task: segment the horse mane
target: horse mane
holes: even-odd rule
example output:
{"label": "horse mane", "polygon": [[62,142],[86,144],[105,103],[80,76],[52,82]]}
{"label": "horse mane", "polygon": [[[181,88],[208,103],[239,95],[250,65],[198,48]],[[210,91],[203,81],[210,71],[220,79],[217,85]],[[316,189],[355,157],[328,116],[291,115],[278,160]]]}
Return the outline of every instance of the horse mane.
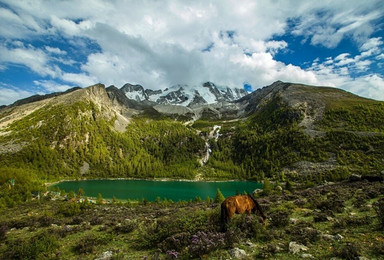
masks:
{"label": "horse mane", "polygon": [[247,194],[252,200],[255,204],[256,208],[259,212],[261,216],[263,219],[264,221],[266,218],[265,214],[264,214],[262,209],[260,205],[256,199],[257,198],[255,198],[249,193],[247,193]]}

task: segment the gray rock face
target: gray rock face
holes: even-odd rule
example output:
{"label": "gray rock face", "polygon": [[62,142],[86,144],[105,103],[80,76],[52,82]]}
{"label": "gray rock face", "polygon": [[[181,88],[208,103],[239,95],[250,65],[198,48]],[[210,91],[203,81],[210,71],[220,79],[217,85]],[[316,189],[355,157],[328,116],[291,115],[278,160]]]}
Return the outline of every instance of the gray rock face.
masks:
{"label": "gray rock face", "polygon": [[148,96],[145,91],[143,87],[140,85],[134,85],[127,83],[121,89],[126,96],[130,99],[136,100],[137,101],[141,101],[148,100]]}
{"label": "gray rock face", "polygon": [[141,85],[133,85],[128,83],[123,86],[120,90],[125,94],[128,99],[134,100],[139,102],[148,101],[154,102],[158,104],[179,105],[193,107],[200,105],[213,104],[219,102],[230,102],[238,99],[248,94],[248,92],[243,89],[232,89],[228,87],[220,87],[211,82],[207,82],[199,86],[177,85],[173,86],[169,89],[159,90],[144,89]]}

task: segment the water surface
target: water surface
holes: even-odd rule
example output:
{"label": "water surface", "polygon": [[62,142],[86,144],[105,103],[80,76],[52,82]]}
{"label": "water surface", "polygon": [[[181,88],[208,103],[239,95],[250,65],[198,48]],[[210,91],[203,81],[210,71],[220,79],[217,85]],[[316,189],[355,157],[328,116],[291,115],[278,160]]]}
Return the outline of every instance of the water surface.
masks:
{"label": "water surface", "polygon": [[206,200],[207,196],[215,198],[217,189],[220,189],[225,197],[245,192],[251,193],[256,189],[262,186],[260,183],[247,181],[234,181],[210,182],[170,181],[131,180],[83,180],[81,181],[67,181],[59,183],[54,186],[59,188],[68,192],[72,190],[76,193],[81,187],[84,191],[86,196],[95,197],[100,193],[105,198],[110,198],[115,197],[118,199],[136,199],[140,200],[145,198],[149,201],[154,201],[156,197],[171,199],[174,201],[194,199],[196,196]]}

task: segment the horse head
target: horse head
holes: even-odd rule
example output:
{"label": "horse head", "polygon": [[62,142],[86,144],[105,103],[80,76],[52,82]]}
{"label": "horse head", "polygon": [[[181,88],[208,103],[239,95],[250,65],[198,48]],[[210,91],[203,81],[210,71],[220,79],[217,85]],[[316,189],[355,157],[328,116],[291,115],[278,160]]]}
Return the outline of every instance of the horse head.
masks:
{"label": "horse head", "polygon": [[255,205],[254,209],[259,212],[260,216],[262,218],[262,222],[265,226],[267,218],[263,212],[261,207],[257,200],[250,193],[246,194],[249,196],[254,203]]}

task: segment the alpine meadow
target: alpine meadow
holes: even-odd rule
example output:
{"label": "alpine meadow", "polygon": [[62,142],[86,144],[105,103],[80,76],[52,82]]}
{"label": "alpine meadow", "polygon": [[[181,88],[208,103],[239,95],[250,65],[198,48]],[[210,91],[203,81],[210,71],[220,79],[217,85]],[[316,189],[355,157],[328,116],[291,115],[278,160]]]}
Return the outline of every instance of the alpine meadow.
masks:
{"label": "alpine meadow", "polygon": [[0,0],[0,165],[0,259],[132,259],[145,260],[182,259],[349,259],[384,259],[384,2],[379,0],[308,1],[304,0],[172,1],[117,1],[85,0],[50,1]]}

